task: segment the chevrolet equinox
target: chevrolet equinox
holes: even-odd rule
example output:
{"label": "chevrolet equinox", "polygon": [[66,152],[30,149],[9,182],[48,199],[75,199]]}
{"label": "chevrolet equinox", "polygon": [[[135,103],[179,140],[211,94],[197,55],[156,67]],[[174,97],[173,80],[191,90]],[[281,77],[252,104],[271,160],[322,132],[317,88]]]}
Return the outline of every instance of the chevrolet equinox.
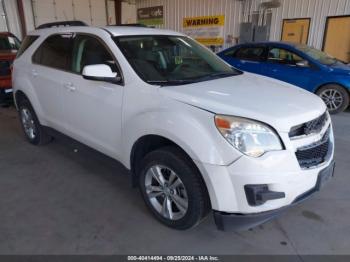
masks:
{"label": "chevrolet equinox", "polygon": [[290,84],[249,73],[244,73],[230,66],[206,48],[190,38],[177,32],[132,26],[89,27],[77,22],[42,25],[26,37],[15,60],[13,80],[14,96],[24,133],[28,141],[35,145],[44,145],[52,140],[50,129],[58,131],[121,162],[130,172],[133,183],[139,187],[146,205],[156,218],[167,226],[177,229],[187,229],[196,225],[212,211],[217,227],[222,230],[245,230],[267,221],[286,209],[303,200],[322,188],[334,174],[334,140],[331,120],[325,104],[319,97]]}

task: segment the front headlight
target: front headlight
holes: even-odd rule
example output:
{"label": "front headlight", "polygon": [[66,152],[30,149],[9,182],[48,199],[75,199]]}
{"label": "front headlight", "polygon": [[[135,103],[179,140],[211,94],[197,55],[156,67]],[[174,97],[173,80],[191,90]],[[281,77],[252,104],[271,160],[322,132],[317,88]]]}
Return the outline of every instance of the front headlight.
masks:
{"label": "front headlight", "polygon": [[278,136],[271,128],[264,124],[259,122],[242,118],[229,116],[217,115],[215,117],[215,122],[216,126],[225,139],[237,149],[243,153],[249,156],[255,157],[259,157],[269,151],[274,151],[284,149]]}

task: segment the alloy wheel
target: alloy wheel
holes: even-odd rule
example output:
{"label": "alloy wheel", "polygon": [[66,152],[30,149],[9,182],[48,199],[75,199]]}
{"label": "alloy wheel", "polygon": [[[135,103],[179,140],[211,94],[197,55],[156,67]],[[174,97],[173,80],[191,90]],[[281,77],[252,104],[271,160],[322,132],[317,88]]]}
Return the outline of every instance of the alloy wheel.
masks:
{"label": "alloy wheel", "polygon": [[34,119],[29,109],[25,108],[22,108],[20,112],[21,118],[21,120],[25,133],[30,140],[34,140],[36,136],[37,132],[35,124]]}
{"label": "alloy wheel", "polygon": [[330,111],[334,111],[338,109],[342,106],[344,100],[342,95],[338,90],[332,89],[327,89],[322,92],[321,92],[320,96],[327,106],[327,107]]}
{"label": "alloy wheel", "polygon": [[179,177],[174,171],[167,167],[159,165],[154,165],[147,170],[145,178],[145,183],[146,193],[149,201],[155,210],[163,217],[170,220],[178,220],[182,218],[186,215],[188,208],[188,197],[186,189],[182,181]]}

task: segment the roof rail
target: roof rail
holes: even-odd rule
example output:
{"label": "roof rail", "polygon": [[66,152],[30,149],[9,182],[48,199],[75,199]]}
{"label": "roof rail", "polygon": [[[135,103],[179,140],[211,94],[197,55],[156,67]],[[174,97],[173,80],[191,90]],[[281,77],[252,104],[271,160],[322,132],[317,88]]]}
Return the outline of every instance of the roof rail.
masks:
{"label": "roof rail", "polygon": [[123,26],[138,27],[147,27],[149,26],[139,23],[134,23],[130,24],[116,24],[116,26]]}
{"label": "roof rail", "polygon": [[67,26],[88,26],[85,22],[79,21],[60,21],[62,22],[58,22],[46,23],[41,25],[36,28],[38,29],[42,29],[54,27]]}

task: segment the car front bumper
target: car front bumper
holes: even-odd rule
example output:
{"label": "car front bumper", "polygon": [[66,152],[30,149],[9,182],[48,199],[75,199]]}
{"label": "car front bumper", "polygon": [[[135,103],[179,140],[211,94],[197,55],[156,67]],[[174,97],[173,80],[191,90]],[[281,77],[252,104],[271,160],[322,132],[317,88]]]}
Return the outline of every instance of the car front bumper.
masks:
{"label": "car front bumper", "polygon": [[288,207],[297,203],[320,189],[321,174],[334,169],[334,137],[332,127],[329,136],[329,145],[326,157],[320,165],[307,168],[302,168],[296,156],[296,148],[288,144],[286,150],[270,152],[258,158],[254,158],[243,155],[238,159],[229,165],[212,165],[195,161],[203,177],[209,193],[212,208],[215,214],[215,219],[219,227],[226,228],[227,221],[235,221],[230,224],[236,224],[237,229],[249,228],[272,218]]}
{"label": "car front bumper", "polygon": [[247,214],[239,214],[229,213],[214,211],[214,219],[217,226],[219,230],[227,231],[238,231],[247,230],[254,227],[266,222],[274,218],[283,212],[287,209],[302,202],[317,192],[328,182],[330,178],[334,176],[335,163],[333,160],[330,165],[319,173],[316,184],[313,188],[302,194],[297,197],[290,205],[282,207],[278,209],[273,210],[259,213]]}

